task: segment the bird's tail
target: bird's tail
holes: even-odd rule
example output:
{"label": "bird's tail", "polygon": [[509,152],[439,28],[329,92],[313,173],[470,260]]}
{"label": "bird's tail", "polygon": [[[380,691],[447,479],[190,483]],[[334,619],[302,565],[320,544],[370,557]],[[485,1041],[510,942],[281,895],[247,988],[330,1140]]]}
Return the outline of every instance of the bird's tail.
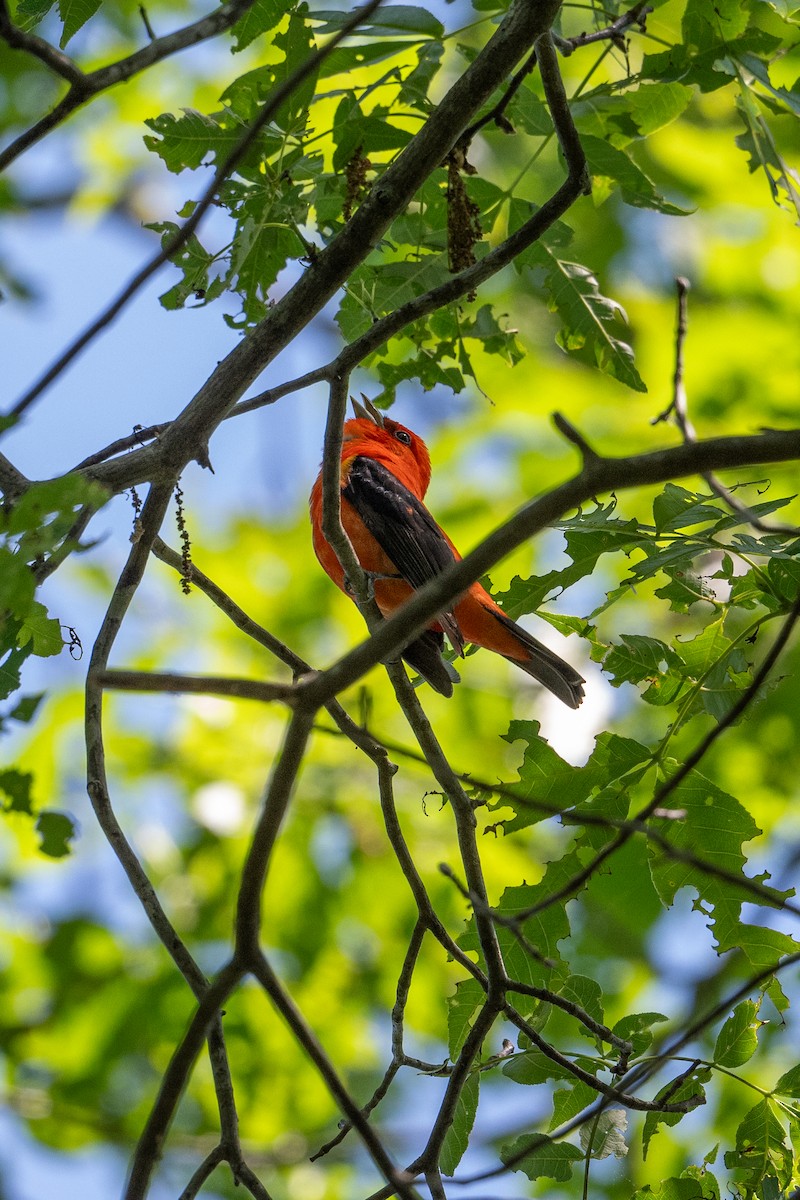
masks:
{"label": "bird's tail", "polygon": [[571,666],[498,609],[493,615],[512,634],[523,652],[520,656],[504,654],[506,658],[539,682],[570,708],[577,709],[584,699],[583,677]]}
{"label": "bird's tail", "polygon": [[403,659],[426,680],[435,691],[448,698],[452,696],[454,682],[459,682],[459,676],[452,664],[443,658],[442,653],[444,644],[443,633],[433,630],[427,630],[401,652]]}

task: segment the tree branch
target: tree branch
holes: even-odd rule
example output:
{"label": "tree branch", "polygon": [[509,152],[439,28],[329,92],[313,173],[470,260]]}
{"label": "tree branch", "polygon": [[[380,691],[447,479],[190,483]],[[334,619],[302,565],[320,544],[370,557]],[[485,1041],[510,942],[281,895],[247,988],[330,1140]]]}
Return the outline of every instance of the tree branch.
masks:
{"label": "tree branch", "polygon": [[313,710],[295,709],[289,722],[282,747],[273,767],[263,800],[260,814],[245,861],[238,896],[235,934],[238,958],[250,967],[260,959],[260,919],[262,894],[271,855],[301,767],[313,722]]}

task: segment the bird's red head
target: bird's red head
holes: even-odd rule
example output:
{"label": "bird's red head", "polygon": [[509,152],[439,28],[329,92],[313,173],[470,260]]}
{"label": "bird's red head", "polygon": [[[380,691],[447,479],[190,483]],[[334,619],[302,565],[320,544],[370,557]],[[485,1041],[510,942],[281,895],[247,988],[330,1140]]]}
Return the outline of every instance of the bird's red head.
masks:
{"label": "bird's red head", "polygon": [[361,454],[375,459],[384,465],[420,499],[424,497],[430,481],[431,470],[429,454],[424,441],[405,426],[383,415],[371,405],[367,408],[353,400],[357,417],[345,422],[342,462],[348,462]]}

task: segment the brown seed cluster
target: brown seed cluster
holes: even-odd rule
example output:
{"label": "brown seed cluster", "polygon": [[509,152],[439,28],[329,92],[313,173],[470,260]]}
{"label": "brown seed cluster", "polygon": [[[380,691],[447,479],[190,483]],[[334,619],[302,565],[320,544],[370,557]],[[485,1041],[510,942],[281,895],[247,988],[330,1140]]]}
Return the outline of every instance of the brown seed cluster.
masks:
{"label": "brown seed cluster", "polygon": [[363,153],[363,146],[359,143],[345,167],[346,189],[343,210],[344,220],[349,220],[354,207],[361,199],[367,188],[367,172],[373,168],[371,162]]}
{"label": "brown seed cluster", "polygon": [[191,555],[191,545],[190,538],[186,524],[183,502],[183,491],[178,483],[175,490],[176,510],[176,522],[181,543],[181,589],[187,596],[191,591],[191,582],[193,574],[193,565]]}
{"label": "brown seed cluster", "polygon": [[473,248],[483,235],[479,215],[479,206],[469,197],[461,170],[472,171],[462,154],[460,163],[455,154],[451,154],[447,161],[448,173],[447,206],[448,259],[451,272],[455,273],[473,265],[476,260]]}

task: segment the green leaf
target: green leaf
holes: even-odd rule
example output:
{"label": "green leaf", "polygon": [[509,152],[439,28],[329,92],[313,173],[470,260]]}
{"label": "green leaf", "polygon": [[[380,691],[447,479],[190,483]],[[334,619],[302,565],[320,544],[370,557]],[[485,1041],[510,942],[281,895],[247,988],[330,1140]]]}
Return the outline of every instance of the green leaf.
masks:
{"label": "green leaf", "polygon": [[434,15],[425,9],[415,5],[397,4],[381,6],[369,19],[365,26],[359,26],[359,31],[386,29],[399,32],[422,35],[430,38],[441,39],[445,33],[444,26]]}
{"label": "green leaf", "polygon": [[653,502],[653,515],[656,529],[659,533],[684,529],[710,521],[717,521],[721,515],[719,505],[706,503],[713,497],[699,496],[678,485],[669,482]]}
{"label": "green leaf", "polygon": [[6,796],[5,810],[27,814],[32,814],[31,788],[33,781],[33,774],[21,772],[16,769],[8,769],[0,773],[0,791]]}
{"label": "green leaf", "polygon": [[542,240],[529,247],[528,259],[542,267],[545,273],[549,307],[558,312],[563,324],[556,341],[566,353],[576,353],[585,349],[591,353],[597,366],[604,372],[637,391],[646,391],[646,387],[634,365],[632,347],[613,335],[612,330],[618,322],[628,320],[620,304],[602,295],[596,278],[586,266],[558,259]]}
{"label": "green leaf", "polygon": [[615,1034],[631,1043],[633,1057],[638,1057],[651,1045],[653,1038],[652,1025],[668,1021],[668,1017],[663,1014],[655,1012],[631,1013],[618,1021],[612,1029]]}
{"label": "green leaf", "polygon": [[800,93],[796,88],[789,90],[783,87],[775,87],[771,82],[768,65],[755,55],[751,53],[744,52],[739,57],[739,62],[746,72],[758,81],[782,107],[795,116],[800,116]]}
{"label": "green leaf", "polygon": [[[717,939],[719,953],[735,948],[740,949],[758,971],[776,962],[782,955],[796,949],[796,943],[787,935],[771,929],[740,924],[741,905],[745,901],[769,905],[782,902],[786,894],[765,885],[763,878],[757,880],[764,888],[763,899],[736,886],[735,878],[744,875],[745,857],[741,846],[760,832],[752,817],[738,801],[698,771],[692,771],[669,796],[669,806],[685,813],[681,820],[657,820],[661,835],[680,849],[686,849],[704,863],[708,863],[711,870],[672,858],[651,844],[649,848],[652,879],[663,904],[670,905],[681,887],[694,887],[701,898],[713,908],[711,927]],[[723,870],[733,879],[713,875],[714,866]],[[668,775],[678,764],[664,764]]]}
{"label": "green leaf", "polygon": [[[364,36],[389,30],[395,32],[420,35],[431,38],[442,38],[445,32],[444,27],[436,17],[425,9],[414,5],[398,4],[382,6],[357,27],[359,35]],[[320,32],[335,32],[353,15],[349,9],[343,10],[315,10],[309,13],[309,18],[315,22],[323,22]]]}
{"label": "green leaf", "polygon": [[626,93],[624,97],[628,109],[641,135],[646,136],[670,124],[685,111],[692,98],[693,92],[691,88],[675,82],[642,83],[637,88]]}
{"label": "green leaf", "polygon": [[14,720],[23,723],[28,723],[32,720],[45,696],[45,693],[40,693],[33,695],[25,696],[20,699],[14,708],[8,713],[8,719]]}
{"label": "green leaf", "polygon": [[102,0],[58,0],[59,13],[64,25],[63,31],[60,41],[60,46],[63,50],[71,39],[82,27],[101,7]]}
{"label": "green leaf", "polygon": [[[720,1200],[720,1191],[719,1184],[714,1175],[707,1170],[705,1166],[699,1166],[690,1165],[682,1173],[680,1179],[675,1183],[691,1182],[695,1189],[699,1186],[703,1200]],[[697,1194],[695,1190],[686,1200],[697,1200]],[[716,1154],[711,1154],[712,1161]]]}
{"label": "green leaf", "polygon": [[38,816],[36,824],[36,829],[40,836],[40,851],[49,857],[56,858],[66,857],[71,851],[70,842],[75,838],[77,831],[74,821],[66,814],[61,812],[49,810],[42,810]]}
{"label": "green leaf", "polygon": [[680,656],[669,646],[655,638],[632,634],[622,636],[619,643],[612,646],[603,663],[603,667],[614,687],[620,686],[623,682],[638,683],[644,680],[659,680],[661,676],[671,670],[681,672],[684,668],[684,664]]}
{"label": "green leaf", "polygon": [[319,70],[320,78],[327,79],[334,76],[347,75],[362,68],[367,67],[395,58],[407,59],[412,46],[408,41],[383,38],[373,43],[340,44],[322,63]]}
{"label": "green leaf", "polygon": [[800,1099],[800,1064],[797,1064],[781,1075],[774,1087],[774,1092],[780,1095],[789,1096],[796,1099]]}
{"label": "green leaf", "polygon": [[[284,53],[284,59],[277,64],[267,66],[270,91],[284,83],[300,65],[306,62],[315,45],[313,36],[307,23],[308,7],[306,3],[300,3],[291,11],[287,29],[276,36],[273,45]],[[296,86],[275,114],[274,123],[281,129],[298,133],[304,130],[308,122],[309,111],[316,87],[319,67],[308,75],[302,83]]]}
{"label": "green leaf", "polygon": [[232,51],[236,53],[245,49],[259,36],[274,29],[281,21],[289,7],[287,0],[255,0],[232,28],[231,34],[235,41]]}
{"label": "green leaf", "polygon": [[16,6],[15,21],[20,30],[24,32],[30,32],[37,27],[54,6],[55,0],[19,0]]}
{"label": "green leaf", "polygon": [[575,1146],[565,1142],[555,1142],[547,1136],[540,1135],[524,1135],[502,1146],[500,1153],[501,1160],[515,1169],[521,1171],[530,1179],[549,1178],[561,1182],[566,1182],[571,1178],[574,1164],[584,1158],[583,1152]]}
{"label": "green leaf", "polygon": [[800,219],[800,179],[796,171],[789,167],[780,152],[770,129],[760,112],[754,99],[744,88],[735,101],[738,112],[745,126],[745,132],[735,139],[736,143],[748,156],[748,164],[750,172],[761,170],[766,178],[773,200],[780,207],[789,207],[796,219]]}
{"label": "green leaf", "polygon": [[518,1084],[526,1086],[535,1086],[552,1079],[574,1080],[574,1076],[567,1067],[562,1066],[543,1054],[541,1050],[534,1047],[522,1054],[518,1055],[503,1065],[503,1074]]}
{"label": "green leaf", "polygon": [[575,1081],[573,1076],[573,1085],[566,1088],[558,1088],[553,1095],[553,1114],[550,1120],[548,1128],[552,1131],[566,1124],[596,1101],[599,1093],[588,1084],[581,1081]]}
{"label": "green leaf", "polygon": [[29,612],[22,620],[19,635],[19,643],[22,648],[30,644],[34,654],[41,657],[47,657],[59,654],[64,646],[59,621],[49,617],[43,604],[34,601]]}
{"label": "green leaf", "polygon": [[468,1075],[459,1095],[452,1123],[445,1136],[441,1149],[440,1164],[442,1172],[448,1176],[453,1176],[468,1146],[478,1106],[480,1080],[477,1071]]}
{"label": "green leaf", "polygon": [[246,305],[251,309],[254,302],[266,305],[269,298],[268,291],[289,259],[303,249],[297,231],[282,223],[246,217],[239,224],[231,252],[231,273],[239,288],[246,298]]}
{"label": "green leaf", "polygon": [[455,1061],[459,1054],[476,1016],[485,1002],[486,995],[478,980],[468,979],[457,983],[455,993],[447,999],[449,1043],[449,1053],[451,1061]]}
{"label": "green leaf", "polygon": [[[598,1023],[604,1023],[603,1003],[603,994],[599,984],[593,979],[586,976],[575,974],[566,979],[558,990],[560,995],[578,1006]],[[580,1034],[593,1040],[598,1040],[581,1023],[577,1023],[576,1028]],[[602,1049],[602,1044],[598,1044],[598,1048]]]}
{"label": "green leaf", "polygon": [[553,124],[548,108],[530,87],[523,85],[517,91],[505,114],[512,124],[519,127],[525,132],[533,136],[544,137],[550,136],[553,131]]}
{"label": "green leaf", "polygon": [[[687,1100],[694,1099],[703,1104],[705,1097],[705,1085],[712,1077],[712,1069],[705,1067],[696,1067],[685,1076],[677,1086],[673,1081],[664,1086],[656,1095],[655,1102],[677,1104]],[[665,1112],[651,1111],[646,1114],[642,1138],[642,1155],[646,1158],[652,1138],[662,1124],[673,1127],[683,1119],[685,1112]]]}
{"label": "green leaf", "polygon": [[758,1045],[757,1031],[758,1025],[758,1005],[750,1000],[745,1000],[735,1007],[732,1014],[723,1024],[716,1041],[713,1058],[718,1065],[732,1068],[741,1066],[751,1058]]}
{"label": "green leaf", "polygon": [[700,601],[715,602],[716,598],[714,591],[701,576],[689,570],[673,567],[664,570],[670,581],[655,591],[656,596],[669,602],[670,611],[683,614],[688,614],[692,606]]}
{"label": "green leaf", "polygon": [[581,805],[611,785],[623,786],[626,778],[635,783],[651,763],[651,753],[644,745],[611,733],[602,733],[597,737],[593,751],[584,766],[577,767],[564,761],[539,734],[537,722],[513,721],[504,740],[511,742],[522,740],[525,744],[523,761],[519,769],[519,782],[504,785],[503,794],[493,807],[500,808],[513,806],[517,815],[504,826],[507,834],[543,820],[550,814]]}
{"label": "green leaf", "polygon": [[161,157],[170,172],[179,173],[185,169],[194,169],[210,158],[223,158],[227,156],[241,137],[241,129],[235,126],[222,113],[217,117],[205,115],[187,107],[180,118],[166,113],[144,122],[158,137],[144,136],[145,145]]}
{"label": "green leaf", "polygon": [[647,543],[649,537],[640,527],[636,520],[623,520],[613,516],[617,504],[612,500],[606,505],[598,504],[596,508],[587,512],[581,511],[577,517],[557,523],[556,527],[565,533],[566,552],[572,563],[565,568],[553,570],[544,575],[524,580],[518,576],[514,578],[507,592],[495,596],[507,614],[516,620],[523,614],[537,611],[545,599],[564,591],[575,583],[593,573],[600,557],[605,554],[619,552],[627,554],[633,549]]}
{"label": "green leaf", "polygon": [[776,1180],[780,1191],[787,1187],[792,1177],[793,1155],[786,1143],[784,1128],[777,1114],[780,1110],[772,1100],[764,1099],[754,1106],[744,1117],[737,1130],[735,1151],[728,1151],[724,1157],[725,1165],[736,1172],[740,1181],[753,1191],[758,1191],[771,1179]]}
{"label": "green leaf", "polygon": [[5,699],[19,688],[21,682],[20,673],[22,665],[32,652],[32,646],[29,644],[23,647],[12,650],[0,664],[0,699]]}
{"label": "green leaf", "polygon": [[408,130],[392,124],[379,109],[373,114],[366,115],[350,95],[343,97],[337,108],[334,118],[334,135],[336,142],[333,158],[334,171],[343,171],[358,149],[364,156],[404,148],[412,138]]}
{"label": "green leaf", "polygon": [[652,182],[625,151],[614,146],[602,138],[584,134],[581,138],[591,176],[609,179],[619,187],[624,200],[632,206],[651,209],[671,215],[686,215],[691,211],[668,201],[658,193]]}
{"label": "green leaf", "polygon": [[351,275],[345,296],[336,315],[336,321],[344,338],[348,341],[352,341],[370,328],[376,319],[416,296],[445,281],[450,275],[445,255],[424,255],[418,261],[390,262],[373,265],[369,263],[362,265]]}
{"label": "green leaf", "polygon": [[[210,284],[209,271],[215,261],[216,256],[205,250],[195,235],[191,236],[172,257],[173,264],[183,272],[183,278],[159,298],[164,309],[173,310],[183,308],[189,299],[194,298],[199,301],[208,302],[217,295],[221,294],[224,284],[218,277]],[[166,249],[180,227],[173,222],[168,221],[148,225],[145,227],[161,234],[162,248]]]}
{"label": "green leaf", "polygon": [[[712,1196],[718,1200],[719,1189],[714,1190],[715,1180],[702,1170],[690,1168],[680,1177],[667,1178],[657,1185],[646,1185],[633,1193],[631,1200],[712,1200]],[[699,1187],[699,1178],[709,1185],[709,1191]],[[692,1170],[698,1170],[698,1176],[691,1174]]]}
{"label": "green leaf", "polygon": [[10,536],[20,535],[20,548],[27,562],[50,551],[66,536],[78,511],[84,506],[99,508],[109,499],[108,490],[78,474],[67,474],[55,479],[33,484],[18,499],[0,524]]}
{"label": "green leaf", "polygon": [[0,613],[4,610],[20,617],[26,614],[32,605],[35,588],[34,577],[22,555],[14,552],[0,544]]}

